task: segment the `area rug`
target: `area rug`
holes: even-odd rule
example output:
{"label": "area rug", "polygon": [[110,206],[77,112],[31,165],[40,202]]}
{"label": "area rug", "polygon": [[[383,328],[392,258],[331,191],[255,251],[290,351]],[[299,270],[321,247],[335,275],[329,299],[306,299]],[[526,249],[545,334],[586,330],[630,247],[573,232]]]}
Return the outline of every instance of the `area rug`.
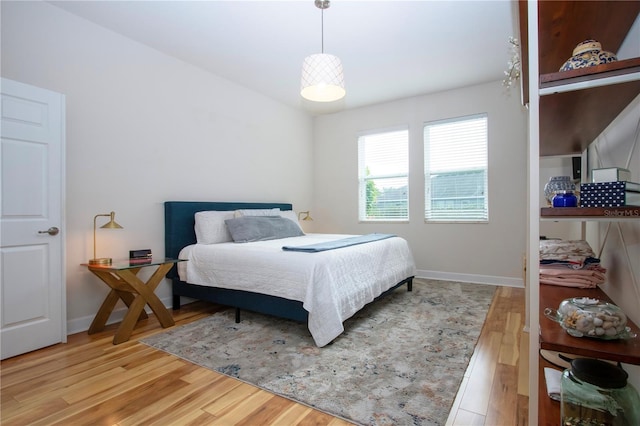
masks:
{"label": "area rug", "polygon": [[234,323],[234,310],[226,310],[189,324],[146,338],[142,342],[204,367],[211,369],[358,424],[367,425],[444,425],[478,338],[495,290],[494,286],[434,280],[415,279],[412,293],[402,286],[383,298],[370,304],[344,323],[345,332],[324,348],[316,347],[306,325],[250,312],[243,312],[241,324]]}

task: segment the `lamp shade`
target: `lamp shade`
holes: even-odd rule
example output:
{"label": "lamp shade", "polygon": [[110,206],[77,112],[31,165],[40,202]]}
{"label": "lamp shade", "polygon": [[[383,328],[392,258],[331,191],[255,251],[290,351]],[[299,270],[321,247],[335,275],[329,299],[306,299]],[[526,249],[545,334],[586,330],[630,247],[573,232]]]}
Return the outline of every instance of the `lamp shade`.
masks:
{"label": "lamp shade", "polygon": [[110,218],[109,222],[108,222],[100,227],[102,229],[122,229],[122,226],[117,223],[114,219],[115,215],[115,212],[112,212],[108,215],[103,215],[105,216],[109,216]]}
{"label": "lamp shade", "polygon": [[339,58],[330,54],[320,53],[322,54],[313,54],[305,58],[302,69],[301,86],[301,95],[306,99],[317,102],[330,102],[338,100],[345,96],[343,67]]}

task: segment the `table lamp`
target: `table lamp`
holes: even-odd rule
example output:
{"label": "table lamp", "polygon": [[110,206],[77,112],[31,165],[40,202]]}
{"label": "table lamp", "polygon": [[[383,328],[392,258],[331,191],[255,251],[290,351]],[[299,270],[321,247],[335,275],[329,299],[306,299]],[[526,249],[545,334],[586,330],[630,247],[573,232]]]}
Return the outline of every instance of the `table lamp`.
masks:
{"label": "table lamp", "polygon": [[94,217],[93,236],[93,259],[89,259],[89,265],[109,265],[113,262],[111,258],[96,258],[96,222],[98,217],[110,217],[110,221],[99,228],[108,229],[123,229],[114,219],[116,213],[112,211],[108,214],[98,214]]}

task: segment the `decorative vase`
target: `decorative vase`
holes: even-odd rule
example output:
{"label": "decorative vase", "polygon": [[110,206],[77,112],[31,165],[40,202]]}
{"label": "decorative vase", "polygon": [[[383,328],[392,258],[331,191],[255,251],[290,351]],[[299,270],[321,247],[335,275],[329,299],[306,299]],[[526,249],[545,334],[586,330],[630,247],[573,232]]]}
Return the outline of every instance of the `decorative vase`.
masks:
{"label": "decorative vase", "polygon": [[575,191],[575,185],[572,181],[570,176],[554,176],[556,177],[551,177],[549,181],[545,184],[544,189],[544,194],[549,206],[553,205],[553,198],[558,191]]}
{"label": "decorative vase", "polygon": [[556,191],[556,192],[552,199],[552,207],[577,207],[577,198],[573,191],[569,190]]}
{"label": "decorative vase", "polygon": [[566,61],[562,66],[559,71],[565,71],[582,68],[598,65],[611,62],[617,61],[616,55],[610,52],[602,50],[600,43],[594,40],[585,40],[576,46],[573,51],[573,56]]}

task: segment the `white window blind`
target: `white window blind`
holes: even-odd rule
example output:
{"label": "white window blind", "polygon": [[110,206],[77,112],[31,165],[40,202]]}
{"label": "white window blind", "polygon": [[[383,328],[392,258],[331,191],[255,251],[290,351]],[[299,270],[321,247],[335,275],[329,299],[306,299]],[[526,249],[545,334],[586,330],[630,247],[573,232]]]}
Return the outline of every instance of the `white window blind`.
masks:
{"label": "white window blind", "polygon": [[359,136],[358,142],[359,178],[359,221],[408,220],[408,129],[403,129]]}
{"label": "white window blind", "polygon": [[425,204],[425,220],[430,221],[488,221],[487,179],[488,157],[487,114],[472,116],[426,123],[424,129]]}

